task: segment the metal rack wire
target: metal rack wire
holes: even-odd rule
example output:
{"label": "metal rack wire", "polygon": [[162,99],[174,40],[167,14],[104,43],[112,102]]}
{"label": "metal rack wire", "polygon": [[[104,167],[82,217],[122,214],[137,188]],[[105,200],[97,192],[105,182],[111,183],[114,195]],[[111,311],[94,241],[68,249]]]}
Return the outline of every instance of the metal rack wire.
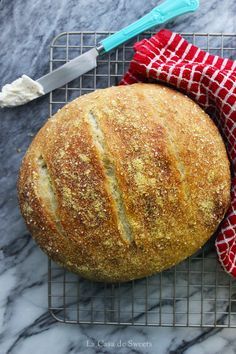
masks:
{"label": "metal rack wire", "polygon": [[[147,278],[122,284],[111,284],[93,283],[67,271],[49,260],[48,269],[48,306],[51,313],[58,321],[68,323],[135,325],[189,327],[236,327],[236,282],[225,273],[219,266],[212,242],[204,247],[203,251],[191,257],[174,268]],[[133,54],[132,44],[142,38],[152,36],[152,31],[140,36],[127,45],[120,46],[117,50],[98,59],[98,64],[97,68],[50,94],[50,116],[66,103],[78,96],[95,90],[117,84],[127,69]],[[66,32],[59,35],[53,40],[50,50],[50,70],[54,70],[69,60],[90,49],[111,33],[107,32]],[[184,33],[183,36],[190,42],[213,54],[232,58],[236,57],[236,34],[224,34]]]}

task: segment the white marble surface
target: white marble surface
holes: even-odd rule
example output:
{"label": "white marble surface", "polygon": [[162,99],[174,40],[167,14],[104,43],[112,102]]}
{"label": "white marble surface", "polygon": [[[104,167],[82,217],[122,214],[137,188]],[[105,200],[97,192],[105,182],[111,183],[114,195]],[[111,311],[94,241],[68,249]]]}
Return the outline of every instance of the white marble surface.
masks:
{"label": "white marble surface", "polygon": [[[42,125],[48,115],[48,96],[26,106],[13,109],[0,109],[0,148],[1,158],[0,181],[0,231],[0,354],[16,354],[119,353],[142,353],[159,354],[176,353],[199,354],[236,353],[236,329],[162,328],[71,325],[57,323],[47,311],[47,260],[32,240],[25,227],[17,205],[16,182],[19,165],[22,157],[34,135]],[[0,0],[0,41],[1,45],[0,64],[0,85],[10,82],[24,73],[35,79],[48,71],[49,45],[53,37],[62,31],[81,30],[117,30],[132,22],[146,13],[160,2],[156,0],[60,0],[56,1],[46,0],[22,0],[14,1]],[[236,1],[202,0],[200,9],[197,13],[179,18],[166,26],[176,31],[217,32],[236,32]],[[120,350],[107,346],[117,345],[121,341],[127,344]],[[128,348],[128,341],[132,341],[132,345]],[[102,340],[107,345],[102,348]]]}

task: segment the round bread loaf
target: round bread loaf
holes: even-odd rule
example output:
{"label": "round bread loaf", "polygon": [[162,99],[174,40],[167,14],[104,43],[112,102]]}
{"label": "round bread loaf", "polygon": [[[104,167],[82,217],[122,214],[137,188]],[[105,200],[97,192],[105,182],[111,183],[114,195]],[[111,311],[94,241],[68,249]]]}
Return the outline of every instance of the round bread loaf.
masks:
{"label": "round bread loaf", "polygon": [[171,89],[155,84],[136,84],[129,86],[113,87],[82,96],[67,105],[50,118],[34,139],[23,160],[18,183],[19,199],[22,213],[33,236],[41,248],[55,261],[72,271],[92,280],[109,282],[124,281],[144,277],[171,267],[195,252],[207,241],[217,228],[227,209],[230,198],[230,170],[225,148],[217,128],[200,107],[187,97]]}

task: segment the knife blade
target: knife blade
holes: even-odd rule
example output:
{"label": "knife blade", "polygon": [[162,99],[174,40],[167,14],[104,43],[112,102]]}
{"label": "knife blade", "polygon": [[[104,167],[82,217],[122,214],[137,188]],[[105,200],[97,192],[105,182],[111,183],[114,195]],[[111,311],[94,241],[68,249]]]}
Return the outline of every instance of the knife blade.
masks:
{"label": "knife blade", "polygon": [[93,69],[97,66],[97,58],[99,54],[99,48],[93,48],[85,53],[71,60],[67,63],[37,80],[36,80],[43,88],[44,94],[48,93],[52,91],[56,88],[60,87],[71,81],[87,72]]}

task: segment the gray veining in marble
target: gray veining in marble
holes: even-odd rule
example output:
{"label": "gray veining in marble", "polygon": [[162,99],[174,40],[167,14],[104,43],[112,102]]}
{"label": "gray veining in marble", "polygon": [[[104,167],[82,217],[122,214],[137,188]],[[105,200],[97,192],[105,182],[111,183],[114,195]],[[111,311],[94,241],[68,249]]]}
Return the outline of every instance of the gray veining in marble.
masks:
{"label": "gray veining in marble", "polygon": [[[101,341],[115,343],[132,341],[150,343],[147,347],[124,347],[119,352],[125,353],[172,354],[176,353],[199,354],[235,353],[236,342],[234,329],[147,328],[103,326],[87,326],[67,325],[56,322],[47,311],[47,258],[34,243],[25,227],[17,206],[16,180],[20,162],[33,137],[48,117],[48,97],[44,97],[23,107],[0,110],[0,150],[1,156],[0,185],[0,231],[0,354],[33,354],[118,353],[117,348],[99,347]],[[140,0],[23,0],[12,1],[0,0],[0,86],[13,80],[24,73],[36,79],[48,71],[49,45],[53,37],[62,31],[83,30],[118,30],[144,15],[161,1],[155,0],[146,1]],[[202,0],[200,9],[197,13],[179,18],[169,23],[166,27],[176,31],[194,32],[236,32],[236,0]]]}

